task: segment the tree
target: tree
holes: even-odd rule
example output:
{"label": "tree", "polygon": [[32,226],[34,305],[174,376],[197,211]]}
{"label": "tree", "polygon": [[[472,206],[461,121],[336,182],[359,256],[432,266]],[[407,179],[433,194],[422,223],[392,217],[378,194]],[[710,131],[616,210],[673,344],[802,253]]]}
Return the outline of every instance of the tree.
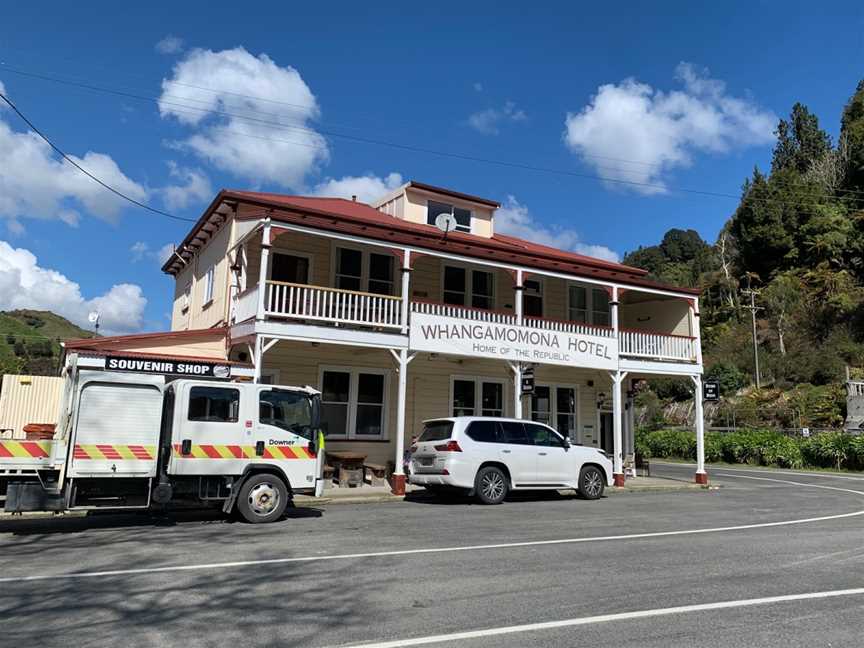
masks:
{"label": "tree", "polygon": [[860,80],[856,88],[856,91],[845,106],[841,120],[841,138],[848,150],[848,159],[845,185],[851,189],[864,189],[864,80]]}
{"label": "tree", "polygon": [[803,299],[803,285],[799,278],[792,273],[784,273],[776,277],[762,292],[763,301],[766,305],[769,316],[774,322],[778,338],[778,345],[781,356],[786,356],[786,350],[784,338],[791,315],[801,304]]}
{"label": "tree", "polygon": [[775,133],[778,140],[773,153],[772,166],[772,174],[777,171],[789,169],[793,169],[800,174],[806,173],[814,161],[820,159],[832,148],[830,136],[819,127],[818,119],[807,107],[800,103],[796,103],[793,107],[789,120],[780,119]]}

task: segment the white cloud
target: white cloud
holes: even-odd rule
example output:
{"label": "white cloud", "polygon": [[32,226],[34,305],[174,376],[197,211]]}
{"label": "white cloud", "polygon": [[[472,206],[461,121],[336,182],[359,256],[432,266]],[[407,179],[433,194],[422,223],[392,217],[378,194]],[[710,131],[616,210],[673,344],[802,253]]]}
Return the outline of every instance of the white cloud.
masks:
{"label": "white cloud", "polygon": [[181,38],[172,35],[168,35],[156,43],[155,49],[158,53],[166,55],[174,54],[182,51],[184,42]]}
{"label": "white cloud", "polygon": [[585,255],[609,261],[618,262],[620,258],[616,252],[606,246],[584,243],[579,233],[572,229],[557,227],[548,227],[537,221],[531,214],[526,206],[522,204],[512,195],[508,195],[504,205],[496,211],[494,219],[495,233],[506,234],[531,241],[538,244],[569,250]]}
{"label": "white cloud", "polygon": [[371,174],[360,176],[345,176],[339,179],[329,178],[315,186],[312,191],[312,195],[320,196],[339,197],[350,199],[354,195],[359,201],[368,203],[385,195],[400,186],[403,182],[401,174],[393,172],[382,178]]}
{"label": "white cloud", "polygon": [[87,317],[89,312],[97,309],[101,315],[101,330],[108,334],[126,333],[140,330],[147,301],[138,285],[125,283],[115,285],[105,294],[87,299],[83,296],[79,285],[57,271],[39,266],[37,259],[29,250],[22,248],[13,248],[8,242],[0,240],[0,310],[26,309],[49,310],[66,318],[79,326],[88,327]]}
{"label": "white cloud", "polygon": [[[242,47],[217,52],[198,49],[193,50],[174,66],[171,78],[163,79],[159,107],[162,117],[172,117],[195,132],[176,145],[197,155],[223,170],[256,183],[270,182],[297,189],[303,187],[306,176],[330,158],[325,138],[312,129],[312,121],[320,114],[317,100],[297,70],[289,66],[281,67],[265,54],[255,57]],[[283,128],[273,123],[289,126]]]}
{"label": "white cloud", "polygon": [[[113,220],[126,205],[125,201],[111,193],[68,163],[56,157],[50,147],[33,132],[15,132],[5,121],[0,121],[0,219],[5,219],[11,232],[22,230],[20,219],[31,218],[58,219],[73,227],[80,221],[80,209],[108,220]],[[148,195],[145,188],[125,175],[110,155],[89,151],[82,157],[70,155],[77,163],[111,186],[137,200],[144,201]]]}
{"label": "white cloud", "polygon": [[517,122],[524,121],[527,117],[524,111],[517,108],[515,104],[511,101],[507,101],[502,108],[491,108],[473,113],[468,119],[468,125],[483,134],[492,135],[498,134],[500,125],[507,122]]}
{"label": "white cloud", "polygon": [[654,185],[650,186],[629,185],[632,189],[647,194],[666,192],[666,176],[671,169],[690,166],[695,152],[725,153],[733,149],[771,143],[777,119],[772,112],[760,107],[750,99],[729,96],[724,81],[709,78],[707,70],[699,70],[687,62],[676,67],[676,78],[684,87],[667,93],[630,78],[619,83],[600,86],[588,105],[577,113],[568,113],[565,122],[564,140],[567,146],[606,179]]}
{"label": "white cloud", "polygon": [[131,256],[131,260],[136,263],[147,259],[151,259],[157,262],[161,268],[172,254],[174,249],[174,244],[170,243],[166,244],[154,251],[146,242],[140,241],[133,244],[130,249]]}
{"label": "white cloud", "polygon": [[209,178],[203,171],[179,166],[173,161],[168,162],[170,175],[182,184],[168,186],[161,189],[163,202],[170,211],[183,210],[191,204],[199,203],[209,200],[213,197],[213,191]]}

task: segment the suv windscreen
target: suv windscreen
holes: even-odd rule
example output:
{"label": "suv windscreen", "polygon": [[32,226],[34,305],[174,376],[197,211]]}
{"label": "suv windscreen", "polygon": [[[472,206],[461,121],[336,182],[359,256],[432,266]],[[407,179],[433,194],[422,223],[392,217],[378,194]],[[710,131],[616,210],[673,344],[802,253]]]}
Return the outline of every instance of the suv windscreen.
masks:
{"label": "suv windscreen", "polygon": [[434,441],[440,441],[450,439],[453,426],[452,421],[434,421],[426,424],[423,431],[418,440],[419,442]]}
{"label": "suv windscreen", "polygon": [[466,433],[468,437],[474,441],[484,443],[494,443],[499,442],[498,433],[498,422],[489,420],[491,421],[473,421],[468,427]]}

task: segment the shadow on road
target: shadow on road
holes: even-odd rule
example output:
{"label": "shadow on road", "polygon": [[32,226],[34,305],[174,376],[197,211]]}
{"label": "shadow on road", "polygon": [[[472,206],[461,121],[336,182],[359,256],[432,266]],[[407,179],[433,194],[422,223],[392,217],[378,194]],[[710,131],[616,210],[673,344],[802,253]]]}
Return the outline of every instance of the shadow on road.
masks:
{"label": "shadow on road", "polygon": [[[246,524],[238,515],[226,515],[219,509],[209,508],[205,509],[182,509],[170,510],[166,513],[144,511],[131,513],[122,513],[103,511],[93,511],[84,516],[63,516],[32,518],[23,516],[3,519],[0,523],[0,534],[6,533],[19,536],[76,533],[97,529],[109,529],[167,527],[187,525],[216,524]],[[287,508],[284,517],[276,525],[291,519],[322,517],[324,510],[310,507]]]}
{"label": "shadow on road", "polygon": [[[462,491],[434,493],[423,491],[413,491],[406,494],[405,501],[412,503],[443,506],[454,505],[481,505],[476,499]],[[505,503],[510,502],[535,502],[576,500],[581,498],[573,492],[568,491],[562,492],[551,490],[522,490],[510,492],[507,496]]]}

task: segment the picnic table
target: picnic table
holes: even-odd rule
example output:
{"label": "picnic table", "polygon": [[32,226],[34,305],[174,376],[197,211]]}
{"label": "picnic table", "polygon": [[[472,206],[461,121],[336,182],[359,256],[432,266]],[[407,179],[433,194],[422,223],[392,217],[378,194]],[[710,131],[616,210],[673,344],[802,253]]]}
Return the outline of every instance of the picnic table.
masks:
{"label": "picnic table", "polygon": [[353,486],[358,486],[362,485],[364,478],[364,463],[368,454],[346,451],[337,451],[331,452],[327,451],[326,456],[328,461],[333,467],[340,487]]}

